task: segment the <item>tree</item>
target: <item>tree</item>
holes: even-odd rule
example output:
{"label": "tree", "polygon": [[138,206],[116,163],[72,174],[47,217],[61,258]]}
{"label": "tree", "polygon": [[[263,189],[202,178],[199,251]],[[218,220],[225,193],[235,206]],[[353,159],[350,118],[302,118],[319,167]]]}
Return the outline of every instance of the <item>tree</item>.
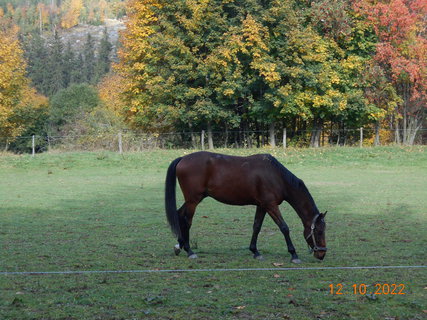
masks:
{"label": "tree", "polygon": [[18,32],[18,28],[14,26],[9,26],[4,20],[0,20],[0,45],[0,124],[1,136],[14,138],[22,132],[23,128],[21,125],[13,121],[13,116],[18,108],[24,92],[28,85],[28,81],[25,77],[25,70],[26,64],[23,58],[23,53],[17,37]]}
{"label": "tree", "polygon": [[55,32],[54,37],[51,42],[49,50],[49,54],[48,69],[49,69],[48,86],[47,92],[48,96],[52,96],[65,87],[65,72],[64,67],[63,48],[63,44],[58,32]]}
{"label": "tree", "polygon": [[402,117],[401,126],[403,130],[402,140],[406,144],[413,144],[417,133],[421,127],[424,119],[427,101],[427,52],[426,25],[427,5],[424,0],[390,0],[378,2],[367,0],[360,0],[355,3],[356,10],[366,16],[374,29],[379,40],[376,50],[375,60],[386,73],[388,78],[393,84],[396,91],[402,99],[398,111]]}
{"label": "tree", "polygon": [[94,81],[95,77],[95,68],[96,64],[95,51],[95,43],[93,38],[90,33],[88,33],[86,38],[86,42],[85,42],[82,55],[83,55],[83,62],[84,60],[83,69],[83,77],[84,81],[88,83],[92,83]]}
{"label": "tree", "polygon": [[28,76],[31,80],[35,88],[42,94],[47,95],[50,93],[50,81],[49,81],[51,74],[50,69],[46,67],[50,62],[48,49],[45,42],[44,38],[38,33],[34,33],[29,35],[25,39],[24,45],[25,51],[25,56],[27,63],[27,72]]}
{"label": "tree", "polygon": [[68,42],[65,50],[63,53],[63,66],[64,73],[63,71],[64,81],[64,88],[70,87],[69,86],[73,83],[79,83],[74,79],[74,75],[77,71],[75,70],[79,68],[76,64],[75,52],[73,50],[70,42]]}
{"label": "tree", "polygon": [[73,84],[68,88],[58,91],[51,99],[51,104],[49,122],[53,133],[58,132],[64,134],[70,133],[75,129],[74,125],[78,119],[84,119],[85,115],[90,112],[99,105],[100,101],[96,89],[87,84]]}
{"label": "tree", "polygon": [[97,82],[106,74],[107,74],[110,70],[111,63],[110,56],[112,49],[112,45],[109,41],[109,38],[107,28],[105,28],[104,31],[103,37],[101,40],[99,47],[97,60],[96,67],[96,82]]}
{"label": "tree", "polygon": [[105,107],[107,109],[119,118],[124,118],[123,111],[125,107],[125,103],[123,99],[122,93],[124,90],[125,80],[119,74],[115,73],[109,73],[101,80],[97,87],[98,89],[100,99]]}
{"label": "tree", "polygon": [[63,14],[61,21],[61,27],[65,29],[71,28],[72,27],[78,24],[79,18],[80,17],[83,6],[83,1],[81,0],[66,0],[62,2],[61,10]]}
{"label": "tree", "polygon": [[0,47],[0,136],[6,137],[6,148],[24,131],[34,124],[39,115],[46,112],[48,105],[46,98],[37,94],[35,90],[29,86],[29,81],[25,76],[26,63],[23,56],[23,51],[18,40],[18,28],[4,20],[0,17]]}
{"label": "tree", "polygon": [[84,62],[83,54],[82,53],[78,53],[76,60],[75,58],[74,66],[71,71],[71,76],[70,74],[71,80],[69,81],[73,84],[77,84],[86,82],[86,74],[84,68],[85,67]]}

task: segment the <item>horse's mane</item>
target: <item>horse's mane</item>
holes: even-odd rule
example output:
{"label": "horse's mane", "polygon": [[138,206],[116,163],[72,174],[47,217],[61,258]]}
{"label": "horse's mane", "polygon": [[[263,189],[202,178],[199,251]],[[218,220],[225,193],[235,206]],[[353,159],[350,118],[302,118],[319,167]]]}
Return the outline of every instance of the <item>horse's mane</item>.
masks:
{"label": "horse's mane", "polygon": [[268,157],[271,163],[281,172],[284,179],[292,186],[304,193],[305,193],[308,199],[313,205],[317,210],[317,207],[312,197],[305,184],[302,180],[297,177],[282,164],[274,157],[272,155],[268,155]]}

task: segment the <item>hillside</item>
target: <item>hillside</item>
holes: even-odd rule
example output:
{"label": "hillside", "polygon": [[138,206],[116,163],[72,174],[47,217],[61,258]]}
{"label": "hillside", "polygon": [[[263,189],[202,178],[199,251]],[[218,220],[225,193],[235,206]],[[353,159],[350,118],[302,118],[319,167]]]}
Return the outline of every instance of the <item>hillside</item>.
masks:
{"label": "hillside", "polygon": [[126,1],[122,0],[0,0],[0,17],[3,16],[19,26],[23,34],[37,31],[41,33],[47,32],[51,33],[59,29],[67,29],[72,28],[80,24],[97,25],[102,25],[109,19],[121,19],[126,13]]}
{"label": "hillside", "polygon": [[99,44],[104,35],[104,29],[107,29],[109,41],[113,46],[111,55],[115,58],[117,49],[119,38],[120,31],[125,29],[125,25],[122,20],[112,19],[105,19],[104,24],[102,25],[96,25],[80,24],[76,26],[69,29],[65,29],[60,31],[60,35],[61,41],[65,44],[70,43],[73,49],[78,52],[82,51],[88,34],[90,34],[94,40],[95,44],[95,54],[99,54],[98,53]]}

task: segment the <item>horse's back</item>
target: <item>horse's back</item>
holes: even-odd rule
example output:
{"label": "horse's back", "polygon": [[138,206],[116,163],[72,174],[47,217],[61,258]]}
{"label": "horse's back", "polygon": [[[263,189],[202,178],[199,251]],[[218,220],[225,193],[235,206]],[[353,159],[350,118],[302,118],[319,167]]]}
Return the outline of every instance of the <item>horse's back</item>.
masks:
{"label": "horse's back", "polygon": [[222,202],[230,204],[241,205],[252,204],[257,205],[266,200],[265,197],[274,197],[277,187],[277,181],[278,177],[277,172],[271,163],[271,156],[264,154],[245,157],[233,156],[226,155],[207,152],[196,152],[184,157],[177,166],[177,176],[186,201],[196,200],[200,197],[210,196]]}

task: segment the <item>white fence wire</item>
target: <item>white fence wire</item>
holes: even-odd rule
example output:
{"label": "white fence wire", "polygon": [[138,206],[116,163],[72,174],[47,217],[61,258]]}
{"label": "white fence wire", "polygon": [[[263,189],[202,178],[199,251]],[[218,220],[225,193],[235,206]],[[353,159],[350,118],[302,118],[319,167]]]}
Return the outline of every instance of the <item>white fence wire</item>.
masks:
{"label": "white fence wire", "polygon": [[314,271],[337,270],[352,270],[375,269],[418,269],[427,268],[427,265],[399,265],[397,266],[346,266],[324,267],[287,267],[265,268],[233,268],[189,269],[156,269],[134,270],[87,270],[73,271],[69,270],[63,271],[41,271],[5,272],[0,272],[0,275],[22,275],[26,276],[30,275],[66,275],[97,274],[115,274],[138,273],[185,273],[216,272],[246,272],[267,271],[265,272],[274,271],[274,272],[281,271],[305,271],[310,270]]}

